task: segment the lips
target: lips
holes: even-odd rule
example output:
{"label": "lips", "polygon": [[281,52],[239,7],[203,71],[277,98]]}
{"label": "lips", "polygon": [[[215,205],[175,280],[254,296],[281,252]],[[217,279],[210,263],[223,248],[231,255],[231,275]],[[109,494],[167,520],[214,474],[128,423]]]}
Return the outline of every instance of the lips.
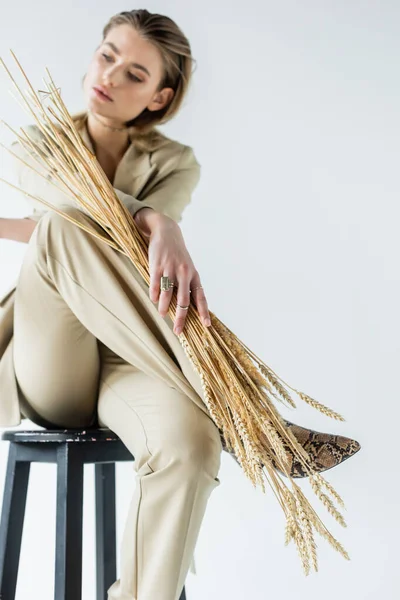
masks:
{"label": "lips", "polygon": [[105,88],[101,86],[94,86],[95,91],[96,90],[105,96],[105,98],[106,98],[112,101],[112,99],[109,93],[106,88]]}

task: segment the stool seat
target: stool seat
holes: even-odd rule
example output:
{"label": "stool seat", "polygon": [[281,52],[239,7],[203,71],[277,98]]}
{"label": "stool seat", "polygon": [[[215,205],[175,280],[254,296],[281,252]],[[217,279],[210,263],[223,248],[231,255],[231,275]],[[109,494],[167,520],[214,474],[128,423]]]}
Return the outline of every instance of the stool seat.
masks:
{"label": "stool seat", "polygon": [[[134,457],[116,434],[107,428],[92,427],[77,429],[4,430],[0,439],[9,442],[9,448],[0,525],[0,599],[15,600],[15,596],[31,462],[55,463],[57,467],[55,566],[54,600],[82,600],[82,544],[84,464],[94,463],[95,485],[96,557],[96,600],[107,600],[107,591],[116,579],[116,509],[115,486],[115,463],[122,461],[133,461]],[[179,600],[186,600],[185,586]]]}
{"label": "stool seat", "polygon": [[88,442],[98,442],[102,441],[113,442],[120,442],[120,438],[113,432],[109,429],[105,428],[87,428],[85,429],[60,429],[28,430],[16,430],[4,431],[1,435],[2,440],[21,443],[25,442],[40,443],[48,442],[63,443],[67,442],[71,443]]}

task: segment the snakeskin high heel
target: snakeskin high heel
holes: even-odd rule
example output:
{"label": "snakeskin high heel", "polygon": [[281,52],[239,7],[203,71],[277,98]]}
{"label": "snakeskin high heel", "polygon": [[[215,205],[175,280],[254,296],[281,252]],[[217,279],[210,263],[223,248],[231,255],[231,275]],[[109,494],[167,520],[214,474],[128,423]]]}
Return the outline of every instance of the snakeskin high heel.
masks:
{"label": "snakeskin high heel", "polygon": [[[340,464],[352,456],[360,450],[361,446],[356,440],[343,436],[315,431],[300,426],[284,419],[286,426],[289,427],[296,439],[315,463],[317,472],[322,472],[330,469]],[[290,474],[292,478],[298,478],[307,477],[308,473],[303,469],[303,465],[296,459],[288,446],[284,442],[284,447],[292,458],[290,469]],[[228,452],[235,460],[239,464],[236,456],[233,452],[228,450],[221,435],[221,440],[224,450]],[[283,475],[286,476],[278,467],[275,461],[271,458],[272,465]],[[273,449],[270,449],[271,455],[276,455]]]}

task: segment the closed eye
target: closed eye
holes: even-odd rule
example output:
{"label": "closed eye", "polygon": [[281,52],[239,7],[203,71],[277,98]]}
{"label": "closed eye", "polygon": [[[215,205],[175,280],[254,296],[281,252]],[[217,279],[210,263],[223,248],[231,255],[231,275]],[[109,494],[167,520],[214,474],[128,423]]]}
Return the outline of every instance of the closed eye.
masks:
{"label": "closed eye", "polygon": [[[137,82],[142,82],[142,80],[133,74],[129,72],[128,73],[128,77],[132,80],[136,81]],[[112,62],[112,57],[104,53],[102,53],[102,55],[105,59],[108,62]]]}

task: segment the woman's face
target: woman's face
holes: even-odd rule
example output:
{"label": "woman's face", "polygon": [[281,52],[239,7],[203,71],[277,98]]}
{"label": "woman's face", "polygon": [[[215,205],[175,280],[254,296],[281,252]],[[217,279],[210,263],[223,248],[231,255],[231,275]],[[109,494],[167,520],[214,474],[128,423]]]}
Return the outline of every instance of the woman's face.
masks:
{"label": "woman's face", "polygon": [[[87,107],[93,112],[109,119],[111,123],[120,125],[138,116],[146,108],[153,111],[162,109],[173,98],[173,89],[165,88],[159,92],[156,91],[163,74],[163,65],[161,56],[155,46],[141,37],[131,25],[124,24],[112,28],[94,54],[90,63],[84,80],[83,89]],[[98,96],[94,90],[95,86],[102,86],[110,97],[111,101]]]}

